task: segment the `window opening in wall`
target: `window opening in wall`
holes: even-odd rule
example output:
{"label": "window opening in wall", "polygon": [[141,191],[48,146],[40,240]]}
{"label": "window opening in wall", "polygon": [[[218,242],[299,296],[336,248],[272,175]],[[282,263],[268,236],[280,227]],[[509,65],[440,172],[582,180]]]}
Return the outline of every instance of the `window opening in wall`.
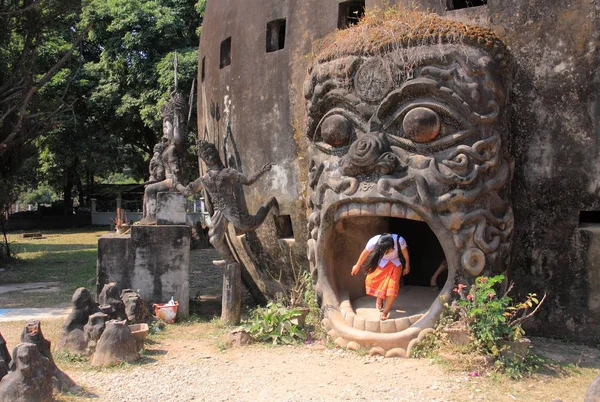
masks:
{"label": "window opening in wall", "polygon": [[205,55],[202,59],[201,68],[201,82],[204,82],[205,80],[205,71],[206,61],[206,57]]}
{"label": "window opening in wall", "polygon": [[487,5],[487,0],[447,0],[447,9],[449,10],[453,10],[480,6]]}
{"label": "window opening in wall", "polygon": [[266,48],[266,53],[272,52],[283,49],[285,45],[286,23],[286,19],[279,19],[267,23]]}
{"label": "window opening in wall", "polygon": [[338,29],[345,29],[353,25],[357,24],[360,19],[364,16],[365,8],[365,0],[359,1],[353,0],[340,3],[338,11]]}
{"label": "window opening in wall", "polygon": [[600,225],[600,211],[580,211],[579,216],[579,224],[580,226],[588,224]]}
{"label": "window opening in wall", "polygon": [[278,238],[283,239],[293,239],[294,236],[291,219],[290,215],[280,215],[274,218],[276,230],[278,235]]}
{"label": "window opening in wall", "polygon": [[228,37],[228,38],[221,42],[220,51],[220,67],[221,69],[231,64],[231,37]]}

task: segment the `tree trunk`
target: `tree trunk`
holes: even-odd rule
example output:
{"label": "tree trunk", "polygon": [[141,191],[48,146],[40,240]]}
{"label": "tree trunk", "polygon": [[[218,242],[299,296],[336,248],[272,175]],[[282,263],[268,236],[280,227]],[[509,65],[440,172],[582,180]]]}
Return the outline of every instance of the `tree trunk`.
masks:
{"label": "tree trunk", "polygon": [[85,195],[84,193],[83,186],[80,174],[77,174],[76,181],[76,185],[78,193],[78,196],[79,206],[84,207],[82,206],[87,206],[85,199]]}
{"label": "tree trunk", "polygon": [[72,214],[73,209],[73,205],[72,190],[74,183],[74,177],[73,172],[71,168],[67,168],[65,171],[65,184],[63,188],[63,193],[64,215],[68,216]]}
{"label": "tree trunk", "polygon": [[4,253],[7,258],[10,258],[11,256],[10,246],[7,238],[7,234],[5,226],[5,218],[6,214],[5,211],[1,211],[3,212],[0,212],[0,223],[4,240],[5,246]]}
{"label": "tree trunk", "polygon": [[94,192],[94,175],[92,171],[87,169],[86,174],[86,187],[87,192],[86,197],[86,206],[91,206],[91,201],[92,195]]}

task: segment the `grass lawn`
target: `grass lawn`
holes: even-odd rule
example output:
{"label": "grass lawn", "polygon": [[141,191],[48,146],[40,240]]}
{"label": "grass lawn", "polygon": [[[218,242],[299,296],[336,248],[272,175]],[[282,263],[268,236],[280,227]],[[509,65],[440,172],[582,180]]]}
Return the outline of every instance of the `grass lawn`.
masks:
{"label": "grass lawn", "polygon": [[9,284],[33,282],[60,282],[59,292],[28,292],[16,291],[0,294],[0,308],[41,307],[49,307],[69,305],[71,297],[75,289],[83,286],[95,292],[93,284],[96,274],[97,244],[98,237],[107,233],[109,227],[87,227],[57,231],[40,231],[43,238],[24,238],[21,232],[14,232],[9,234],[9,240],[12,249],[16,256],[14,260],[1,266],[5,270],[0,273],[0,284],[4,285]]}

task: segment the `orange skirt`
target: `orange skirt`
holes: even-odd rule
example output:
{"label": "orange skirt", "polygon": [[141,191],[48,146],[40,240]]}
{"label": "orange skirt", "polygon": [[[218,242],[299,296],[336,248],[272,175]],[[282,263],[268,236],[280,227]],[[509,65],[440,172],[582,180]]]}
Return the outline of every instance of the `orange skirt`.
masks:
{"label": "orange skirt", "polygon": [[386,298],[388,296],[397,296],[399,291],[400,282],[402,267],[402,265],[396,266],[393,262],[389,261],[383,268],[378,266],[374,271],[367,275],[365,282],[366,294],[372,296],[382,299]]}

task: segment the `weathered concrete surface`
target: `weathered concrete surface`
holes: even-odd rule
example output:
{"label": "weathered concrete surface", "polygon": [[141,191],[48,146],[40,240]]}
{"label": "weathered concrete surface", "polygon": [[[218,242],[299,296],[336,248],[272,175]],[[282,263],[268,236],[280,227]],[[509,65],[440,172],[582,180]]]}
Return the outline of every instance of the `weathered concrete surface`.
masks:
{"label": "weathered concrete surface", "polygon": [[185,197],[180,193],[174,192],[162,192],[157,194],[157,225],[186,225]]}
{"label": "weathered concrete surface", "polygon": [[[513,106],[510,133],[513,142],[511,152],[515,162],[512,191],[515,224],[513,257],[509,274],[520,292],[548,293],[549,298],[532,329],[589,342],[595,341],[600,333],[600,317],[590,309],[590,302],[600,291],[599,284],[589,279],[593,274],[591,242],[583,239],[579,224],[579,211],[600,211],[599,115],[598,17],[600,4],[596,1],[576,0],[567,3],[557,0],[489,1],[487,6],[446,12],[444,2],[436,0],[402,1],[435,11],[445,17],[491,28],[509,48],[516,66],[509,103]],[[337,28],[339,0],[308,0],[304,2],[267,0],[222,1],[207,3],[199,56],[198,116],[199,132],[227,152],[225,158],[239,170],[254,171],[270,160],[275,163],[271,182],[262,182],[244,193],[250,212],[254,212],[266,194],[277,196],[283,214],[290,214],[295,241],[289,253],[279,248],[275,225],[270,221],[247,238],[251,255],[238,247],[236,253],[245,253],[260,268],[253,276],[260,289],[283,267],[285,275],[292,263],[307,266],[305,253],[308,236],[305,213],[308,161],[303,155],[308,144],[303,136],[305,117],[303,85],[319,39]],[[286,18],[285,48],[274,52],[266,53],[266,23],[279,18]],[[231,36],[231,65],[219,69],[220,43]],[[383,5],[383,1],[366,0],[366,8]]]}
{"label": "weathered concrete surface", "polygon": [[124,236],[103,236],[99,239],[98,248],[98,264],[97,268],[98,286],[99,291],[105,283],[114,282],[122,289],[129,288],[137,290],[146,303],[166,303],[172,296],[179,302],[178,313],[181,317],[189,314],[189,261],[191,230],[189,226],[181,225],[157,226],[132,226],[131,235]]}

